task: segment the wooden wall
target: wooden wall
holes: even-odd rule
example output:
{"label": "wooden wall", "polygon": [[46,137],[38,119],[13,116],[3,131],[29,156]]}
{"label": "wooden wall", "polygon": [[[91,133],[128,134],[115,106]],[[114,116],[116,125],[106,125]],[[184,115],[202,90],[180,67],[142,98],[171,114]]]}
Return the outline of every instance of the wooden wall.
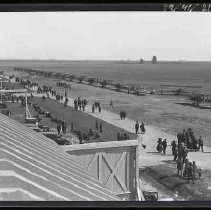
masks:
{"label": "wooden wall", "polygon": [[136,180],[137,172],[137,166],[136,162],[137,156],[137,145],[117,145],[114,147],[112,147],[112,142],[110,142],[110,147],[105,147],[99,148],[91,147],[91,144],[89,144],[89,148],[86,148],[74,150],[67,150],[66,152],[72,155],[77,162],[81,164],[86,171],[94,178],[98,180],[104,184],[104,186],[111,190],[120,197],[124,200],[136,200],[137,192]]}

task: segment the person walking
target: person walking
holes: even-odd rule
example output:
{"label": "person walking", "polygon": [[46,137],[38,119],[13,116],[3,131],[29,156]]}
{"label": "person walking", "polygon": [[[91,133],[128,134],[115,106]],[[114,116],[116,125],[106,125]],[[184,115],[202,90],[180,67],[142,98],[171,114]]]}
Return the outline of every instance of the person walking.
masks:
{"label": "person walking", "polygon": [[101,113],[102,108],[101,108],[100,104],[98,108],[100,113]]}
{"label": "person walking", "polygon": [[79,131],[78,136],[79,140],[79,144],[82,144],[83,140],[81,131]]}
{"label": "person walking", "polygon": [[110,102],[110,106],[113,110],[114,106],[113,108],[113,102],[111,98]]}
{"label": "person walking", "polygon": [[140,126],[141,132],[141,133],[145,133],[146,132],[144,123],[142,122]]}
{"label": "person walking", "polygon": [[71,122],[71,134],[73,132],[74,126],[73,122]]}
{"label": "person walking", "polygon": [[125,110],[123,110],[122,115],[123,119],[125,120],[127,114]]}
{"label": "person walking", "polygon": [[77,112],[77,100],[75,98],[74,103],[74,107]]}
{"label": "person walking", "polygon": [[95,127],[98,131],[99,128],[98,125],[98,121],[96,119]]}
{"label": "person walking", "polygon": [[182,160],[181,159],[180,157],[177,161],[177,175],[180,175],[182,178],[183,174],[183,164],[184,164]]}
{"label": "person walking", "polygon": [[198,141],[199,149],[199,151],[201,147],[202,152],[204,152],[203,145],[203,141],[201,135]]}
{"label": "person walking", "polygon": [[166,154],[167,142],[167,140],[165,138],[162,143],[163,147],[163,153]]}
{"label": "person walking", "polygon": [[92,113],[95,113],[95,104],[93,104],[92,107]]}
{"label": "person walking", "polygon": [[196,177],[196,174],[198,171],[195,161],[194,160],[192,165],[193,169],[193,178],[195,181]]}
{"label": "person walking", "polygon": [[120,114],[121,121],[123,118],[123,111],[121,109]]}
{"label": "person walking", "polygon": [[85,106],[86,106],[84,102],[82,104],[82,109],[84,113],[85,111]]}
{"label": "person walking", "polygon": [[157,147],[156,148],[159,153],[161,153],[163,149],[163,145],[162,141],[163,143],[162,138],[159,138],[157,142]]}
{"label": "person walking", "polygon": [[67,126],[67,122],[65,121],[63,121],[63,127],[62,128],[63,134],[66,134]]}
{"label": "person walking", "polygon": [[65,99],[64,106],[65,107],[67,107],[68,100],[67,96]]}
{"label": "person walking", "polygon": [[136,120],[135,129],[136,134],[138,134],[139,126],[139,122],[137,121]]}
{"label": "person walking", "polygon": [[187,178],[188,184],[191,179],[193,184],[194,184],[194,180],[195,182],[193,175],[193,166],[191,162],[189,162],[189,164],[187,168]]}
{"label": "person walking", "polygon": [[173,151],[173,153],[174,159],[172,160],[176,161],[178,156],[178,149],[176,147]]}
{"label": "person walking", "polygon": [[102,133],[102,124],[101,122],[99,127],[100,133]]}
{"label": "person walking", "polygon": [[57,129],[58,135],[60,135],[61,129],[61,124],[59,122],[57,125]]}
{"label": "person walking", "polygon": [[187,178],[187,172],[189,164],[189,160],[187,158],[184,163],[183,177],[183,178]]}
{"label": "person walking", "polygon": [[172,148],[172,154],[174,154],[174,150],[178,147],[177,146],[175,139],[171,144]]}

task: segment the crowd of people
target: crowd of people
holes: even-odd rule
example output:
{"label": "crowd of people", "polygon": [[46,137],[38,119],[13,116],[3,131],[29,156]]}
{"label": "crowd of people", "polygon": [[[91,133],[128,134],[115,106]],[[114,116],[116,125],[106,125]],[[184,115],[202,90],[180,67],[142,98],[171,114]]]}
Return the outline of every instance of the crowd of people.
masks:
{"label": "crowd of people", "polygon": [[199,168],[197,166],[195,161],[189,161],[189,159],[187,158],[183,161],[180,157],[177,161],[177,174],[182,178],[187,179],[188,183],[190,182],[190,179],[194,185],[196,178],[197,180],[197,175],[198,173],[198,178],[201,178],[202,174],[202,170]]}
{"label": "crowd of people", "polygon": [[[175,143],[177,142],[175,141],[174,140],[171,144],[172,151],[173,157],[174,155],[173,159],[176,163],[177,169],[177,175],[184,179],[187,179],[188,183],[189,183],[191,179],[193,184],[194,184],[198,173],[198,177],[199,179],[202,175],[202,170],[196,166],[196,162],[194,161],[192,162],[187,158],[188,154],[188,149],[184,144],[182,141],[180,144]],[[159,138],[157,144],[157,148],[156,148],[159,153],[163,152],[163,154],[166,154],[167,142],[167,140],[165,139]]]}
{"label": "crowd of people", "polygon": [[178,143],[179,144],[184,144],[187,148],[192,150],[199,151],[201,149],[203,152],[203,141],[201,135],[199,139],[197,139],[195,135],[193,130],[190,128],[186,129],[188,130],[183,129],[183,131],[178,133],[177,135]]}
{"label": "crowd of people", "polygon": [[76,98],[74,101],[74,110],[76,111],[80,110],[81,111],[85,111],[85,109],[88,103],[87,99],[81,99],[79,96],[77,100]]}
{"label": "crowd of people", "polygon": [[[173,158],[173,161],[175,161],[177,166],[177,174],[182,177],[180,178],[187,179],[188,184],[191,180],[194,185],[198,173],[198,177],[199,179],[202,175],[202,169],[198,168],[195,161],[191,161],[187,158],[190,151],[198,151],[201,149],[203,153],[203,141],[201,135],[199,139],[196,138],[191,128],[190,128],[186,130],[185,129],[177,134],[177,140],[179,141],[172,141],[171,146]],[[167,143],[166,139],[159,138],[157,142],[157,151],[160,153],[166,154]]]}

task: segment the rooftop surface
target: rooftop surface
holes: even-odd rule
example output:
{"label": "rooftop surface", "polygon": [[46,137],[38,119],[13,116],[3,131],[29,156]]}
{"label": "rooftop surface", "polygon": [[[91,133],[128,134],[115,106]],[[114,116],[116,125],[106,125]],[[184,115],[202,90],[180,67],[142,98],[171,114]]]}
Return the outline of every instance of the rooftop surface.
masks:
{"label": "rooftop surface", "polygon": [[63,149],[58,147],[54,142],[41,134],[37,133],[21,124],[1,114],[0,115],[0,192],[1,200],[48,200],[57,201],[61,200],[70,201],[103,201],[120,200],[111,191],[106,189],[101,183],[93,178],[78,164],[74,160],[71,156],[65,153]]}

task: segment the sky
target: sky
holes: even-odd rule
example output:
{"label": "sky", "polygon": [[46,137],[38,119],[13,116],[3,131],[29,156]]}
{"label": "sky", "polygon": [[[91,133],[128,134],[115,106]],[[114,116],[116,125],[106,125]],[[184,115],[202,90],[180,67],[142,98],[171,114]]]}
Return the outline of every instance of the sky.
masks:
{"label": "sky", "polygon": [[24,12],[14,13],[0,13],[0,59],[45,59],[78,60],[101,60],[140,59],[151,60],[152,56],[156,55],[159,60],[170,60],[211,61],[211,13],[195,12]]}

